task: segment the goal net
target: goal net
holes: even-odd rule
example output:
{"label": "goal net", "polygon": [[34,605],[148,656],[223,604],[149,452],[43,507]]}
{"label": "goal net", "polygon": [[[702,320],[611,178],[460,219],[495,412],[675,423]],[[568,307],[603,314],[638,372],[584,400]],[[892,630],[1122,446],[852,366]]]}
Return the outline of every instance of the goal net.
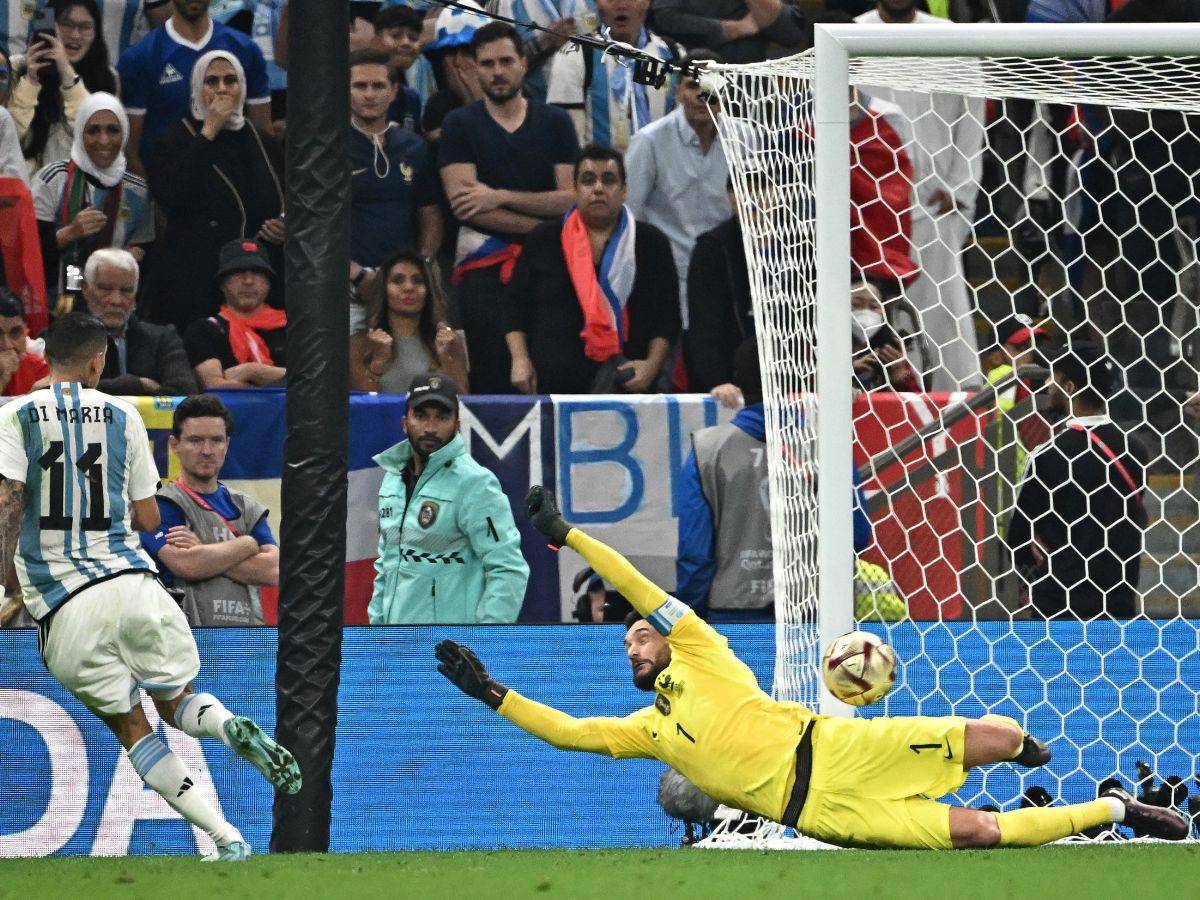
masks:
{"label": "goal net", "polygon": [[[902,673],[891,695],[857,715],[1009,714],[1052,746],[1052,764],[1029,772],[1002,765],[974,772],[952,802],[1009,809],[1026,802],[1091,800],[1108,778],[1143,792],[1169,778],[1183,784],[1170,799],[1183,807],[1200,768],[1197,423],[1183,403],[1197,387],[1200,205],[1200,58],[1178,55],[1200,44],[1194,27],[1160,29],[1157,46],[1142,29],[1066,32],[1007,29],[994,54],[987,45],[997,26],[846,26],[818,31],[817,52],[751,66],[712,66],[704,82],[720,100],[717,124],[736,190],[765,383],[778,633],[775,693],[839,715],[852,712],[822,692],[817,665],[823,643],[854,626],[878,632],[896,648]],[[850,450],[872,526],[869,545],[854,554]]]}

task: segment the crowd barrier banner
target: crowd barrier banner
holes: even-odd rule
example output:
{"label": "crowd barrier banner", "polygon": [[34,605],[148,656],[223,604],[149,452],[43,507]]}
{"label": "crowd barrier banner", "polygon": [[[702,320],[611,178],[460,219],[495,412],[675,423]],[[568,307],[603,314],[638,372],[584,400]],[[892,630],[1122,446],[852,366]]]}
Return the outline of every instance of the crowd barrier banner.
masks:
{"label": "crowd barrier banner", "polygon": [[[473,646],[495,676],[526,695],[576,715],[625,715],[646,704],[650,696],[633,689],[619,625],[348,628],[345,636],[335,768],[332,847],[337,852],[474,848],[668,846],[678,844],[681,832],[654,803],[662,763],[558,751],[527,735],[445,681],[436,671],[432,647],[445,636]],[[1014,716],[1032,731],[1054,734],[1064,722],[1074,741],[1053,741],[1054,759],[1047,768],[1024,772],[1004,764],[973,771],[956,801],[1016,809],[1023,789],[1038,784],[1064,800],[1083,801],[1095,795],[1094,775],[1119,770],[1127,786],[1136,784],[1136,760],[1150,761],[1159,777],[1192,775],[1196,749],[1182,736],[1200,734],[1200,720],[1189,690],[1153,692],[1145,684],[1200,683],[1196,622],[1177,620],[1162,631],[1162,650],[1147,658],[1143,648],[1157,645],[1159,623],[907,623],[890,632],[902,669],[885,711],[912,715],[918,698],[937,698],[934,714],[1000,712]],[[210,845],[142,784],[110,732],[49,676],[40,660],[34,631],[0,630],[0,798],[0,856],[194,853]],[[202,670],[196,686],[215,693],[231,708],[273,730],[275,629],[198,629]],[[271,791],[258,774],[215,741],[195,742],[174,729],[157,727],[211,799],[216,792],[224,813],[259,851],[265,851],[271,826]],[[767,687],[774,668],[775,628],[769,624],[720,625],[735,652]],[[946,663],[939,674],[917,660],[903,664],[920,646],[941,648]],[[1070,683],[1063,683],[1062,647],[1071,646]],[[1089,646],[1106,648],[1105,653],[1078,653],[1084,626]],[[869,716],[884,712],[883,704],[860,711]],[[1000,673],[1025,672],[1009,682]]]}
{"label": "crowd barrier banner", "polygon": [[[497,476],[512,506],[532,573],[520,620],[540,622],[569,620],[573,604],[570,581],[586,564],[570,550],[552,553],[524,516],[523,499],[531,484],[549,484],[559,492],[565,514],[626,554],[661,583],[673,587],[677,528],[672,499],[678,473],[690,448],[691,432],[732,416],[705,395],[583,397],[468,397],[463,400],[461,431],[469,453]],[[402,427],[405,404],[403,395],[353,394],[351,398],[346,620],[350,624],[366,624],[378,541],[378,492],[383,474],[372,457],[404,438]],[[284,392],[279,388],[219,392],[235,418],[234,434],[221,480],[263,502],[271,512],[271,527],[279,534],[280,482],[285,424]],[[168,458],[167,439],[176,398],[135,398],[154,444],[155,458],[164,477],[176,477],[178,462]],[[271,622],[273,596],[263,598]]]}
{"label": "crowd barrier banner", "polygon": [[[676,485],[695,430],[729,420],[733,414],[702,394],[629,396],[468,397],[463,400],[461,429],[466,447],[475,459],[495,473],[512,506],[532,573],[520,621],[531,622],[570,621],[573,608],[572,580],[587,564],[570,550],[552,553],[524,515],[523,498],[532,483],[554,486],[566,517],[621,551],[660,585],[674,589],[677,534]],[[904,464],[883,473],[883,482],[895,485],[901,472],[918,473],[919,480],[903,483],[875,517],[876,545],[867,556],[890,570],[915,618],[955,617],[961,609],[960,571],[947,561],[969,557],[970,543],[963,511],[973,509],[962,497],[965,480],[955,465],[938,464],[938,473],[929,475],[929,461],[965,445],[979,447],[983,418],[971,415],[909,454]],[[377,497],[382,475],[372,457],[402,439],[403,395],[357,394],[351,395],[346,622],[364,625],[373,582],[378,539]],[[259,389],[219,392],[234,416],[235,432],[221,480],[260,499],[271,511],[271,523],[278,536],[285,411],[283,390]],[[858,464],[927,424],[961,394],[875,394],[858,401],[871,404],[874,415],[857,415],[856,454]],[[166,444],[176,398],[133,398],[147,425],[163,477],[176,477],[178,461],[170,458]],[[270,623],[274,620],[273,591],[263,596]],[[880,483],[864,485],[869,494],[879,491]]]}

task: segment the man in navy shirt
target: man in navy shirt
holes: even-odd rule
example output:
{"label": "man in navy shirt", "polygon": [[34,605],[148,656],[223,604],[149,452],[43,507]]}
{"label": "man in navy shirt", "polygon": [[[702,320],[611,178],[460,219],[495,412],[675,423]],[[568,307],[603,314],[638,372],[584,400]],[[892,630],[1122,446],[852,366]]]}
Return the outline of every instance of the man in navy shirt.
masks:
{"label": "man in navy shirt", "polygon": [[225,50],[237,57],[245,73],[248,117],[253,125],[264,130],[270,129],[270,85],[262,52],[248,35],[213,21],[209,15],[207,0],[172,0],[174,9],[171,18],[121,55],[118,67],[124,104],[129,117],[130,133],[126,148],[129,168],[140,174],[144,173],[142,157],[165,126],[190,114],[190,82],[192,70],[199,57],[210,50]]}
{"label": "man in navy shirt", "polygon": [[527,99],[521,91],[527,68],[521,40],[513,27],[495,21],[475,31],[470,44],[483,99],[452,111],[444,120],[439,150],[442,181],[453,213],[461,224],[455,256],[454,282],[458,287],[458,305],[472,359],[471,385],[476,393],[511,393],[509,357],[501,312],[505,289],[525,235],[544,220],[563,216],[574,204],[573,167],[579,148],[574,126],[566,111]]}
{"label": "man in navy shirt", "polygon": [[268,511],[259,502],[217,481],[228,450],[233,418],[218,396],[207,394],[186,397],[175,410],[169,445],[180,461],[180,476],[161,489],[156,498],[162,524],[156,533],[142,533],[142,546],[156,558],[163,581],[182,594],[182,605],[191,625],[263,625],[260,587],[279,584],[279,550],[267,520]]}
{"label": "man in navy shirt", "polygon": [[398,248],[413,248],[426,258],[436,255],[442,241],[443,223],[431,151],[422,137],[405,130],[388,118],[389,105],[394,101],[399,85],[399,73],[390,66],[387,52],[367,49],[350,54],[350,90],[351,130],[348,144],[352,168],[351,259],[361,267],[374,268]]}

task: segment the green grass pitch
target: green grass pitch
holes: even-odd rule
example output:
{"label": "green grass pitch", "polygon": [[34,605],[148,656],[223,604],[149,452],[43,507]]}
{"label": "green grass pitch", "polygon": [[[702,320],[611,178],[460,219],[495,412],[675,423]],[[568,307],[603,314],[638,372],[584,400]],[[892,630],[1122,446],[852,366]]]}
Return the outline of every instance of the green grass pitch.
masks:
{"label": "green grass pitch", "polygon": [[1194,897],[1200,872],[1200,845],[1120,845],[967,852],[821,851],[778,852],[673,850],[545,851],[258,856],[242,864],[215,865],[178,857],[144,857],[113,859],[65,858],[0,861],[0,898],[153,898],[159,900],[201,898],[315,900],[322,898],[497,898],[544,897],[661,900],[675,898],[817,897],[826,900],[877,898],[919,898],[925,900],[1008,898],[1015,900],[1133,897],[1140,899]]}

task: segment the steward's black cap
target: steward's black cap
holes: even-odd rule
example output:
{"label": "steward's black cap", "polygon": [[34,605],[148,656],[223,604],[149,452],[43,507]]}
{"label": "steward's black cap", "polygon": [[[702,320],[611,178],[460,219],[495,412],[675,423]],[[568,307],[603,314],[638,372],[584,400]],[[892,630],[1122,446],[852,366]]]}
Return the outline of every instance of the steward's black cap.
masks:
{"label": "steward's black cap", "polygon": [[449,411],[457,413],[459,409],[459,387],[450,377],[438,372],[431,372],[416,377],[411,383],[408,392],[406,410],[413,409],[430,402],[440,403]]}

